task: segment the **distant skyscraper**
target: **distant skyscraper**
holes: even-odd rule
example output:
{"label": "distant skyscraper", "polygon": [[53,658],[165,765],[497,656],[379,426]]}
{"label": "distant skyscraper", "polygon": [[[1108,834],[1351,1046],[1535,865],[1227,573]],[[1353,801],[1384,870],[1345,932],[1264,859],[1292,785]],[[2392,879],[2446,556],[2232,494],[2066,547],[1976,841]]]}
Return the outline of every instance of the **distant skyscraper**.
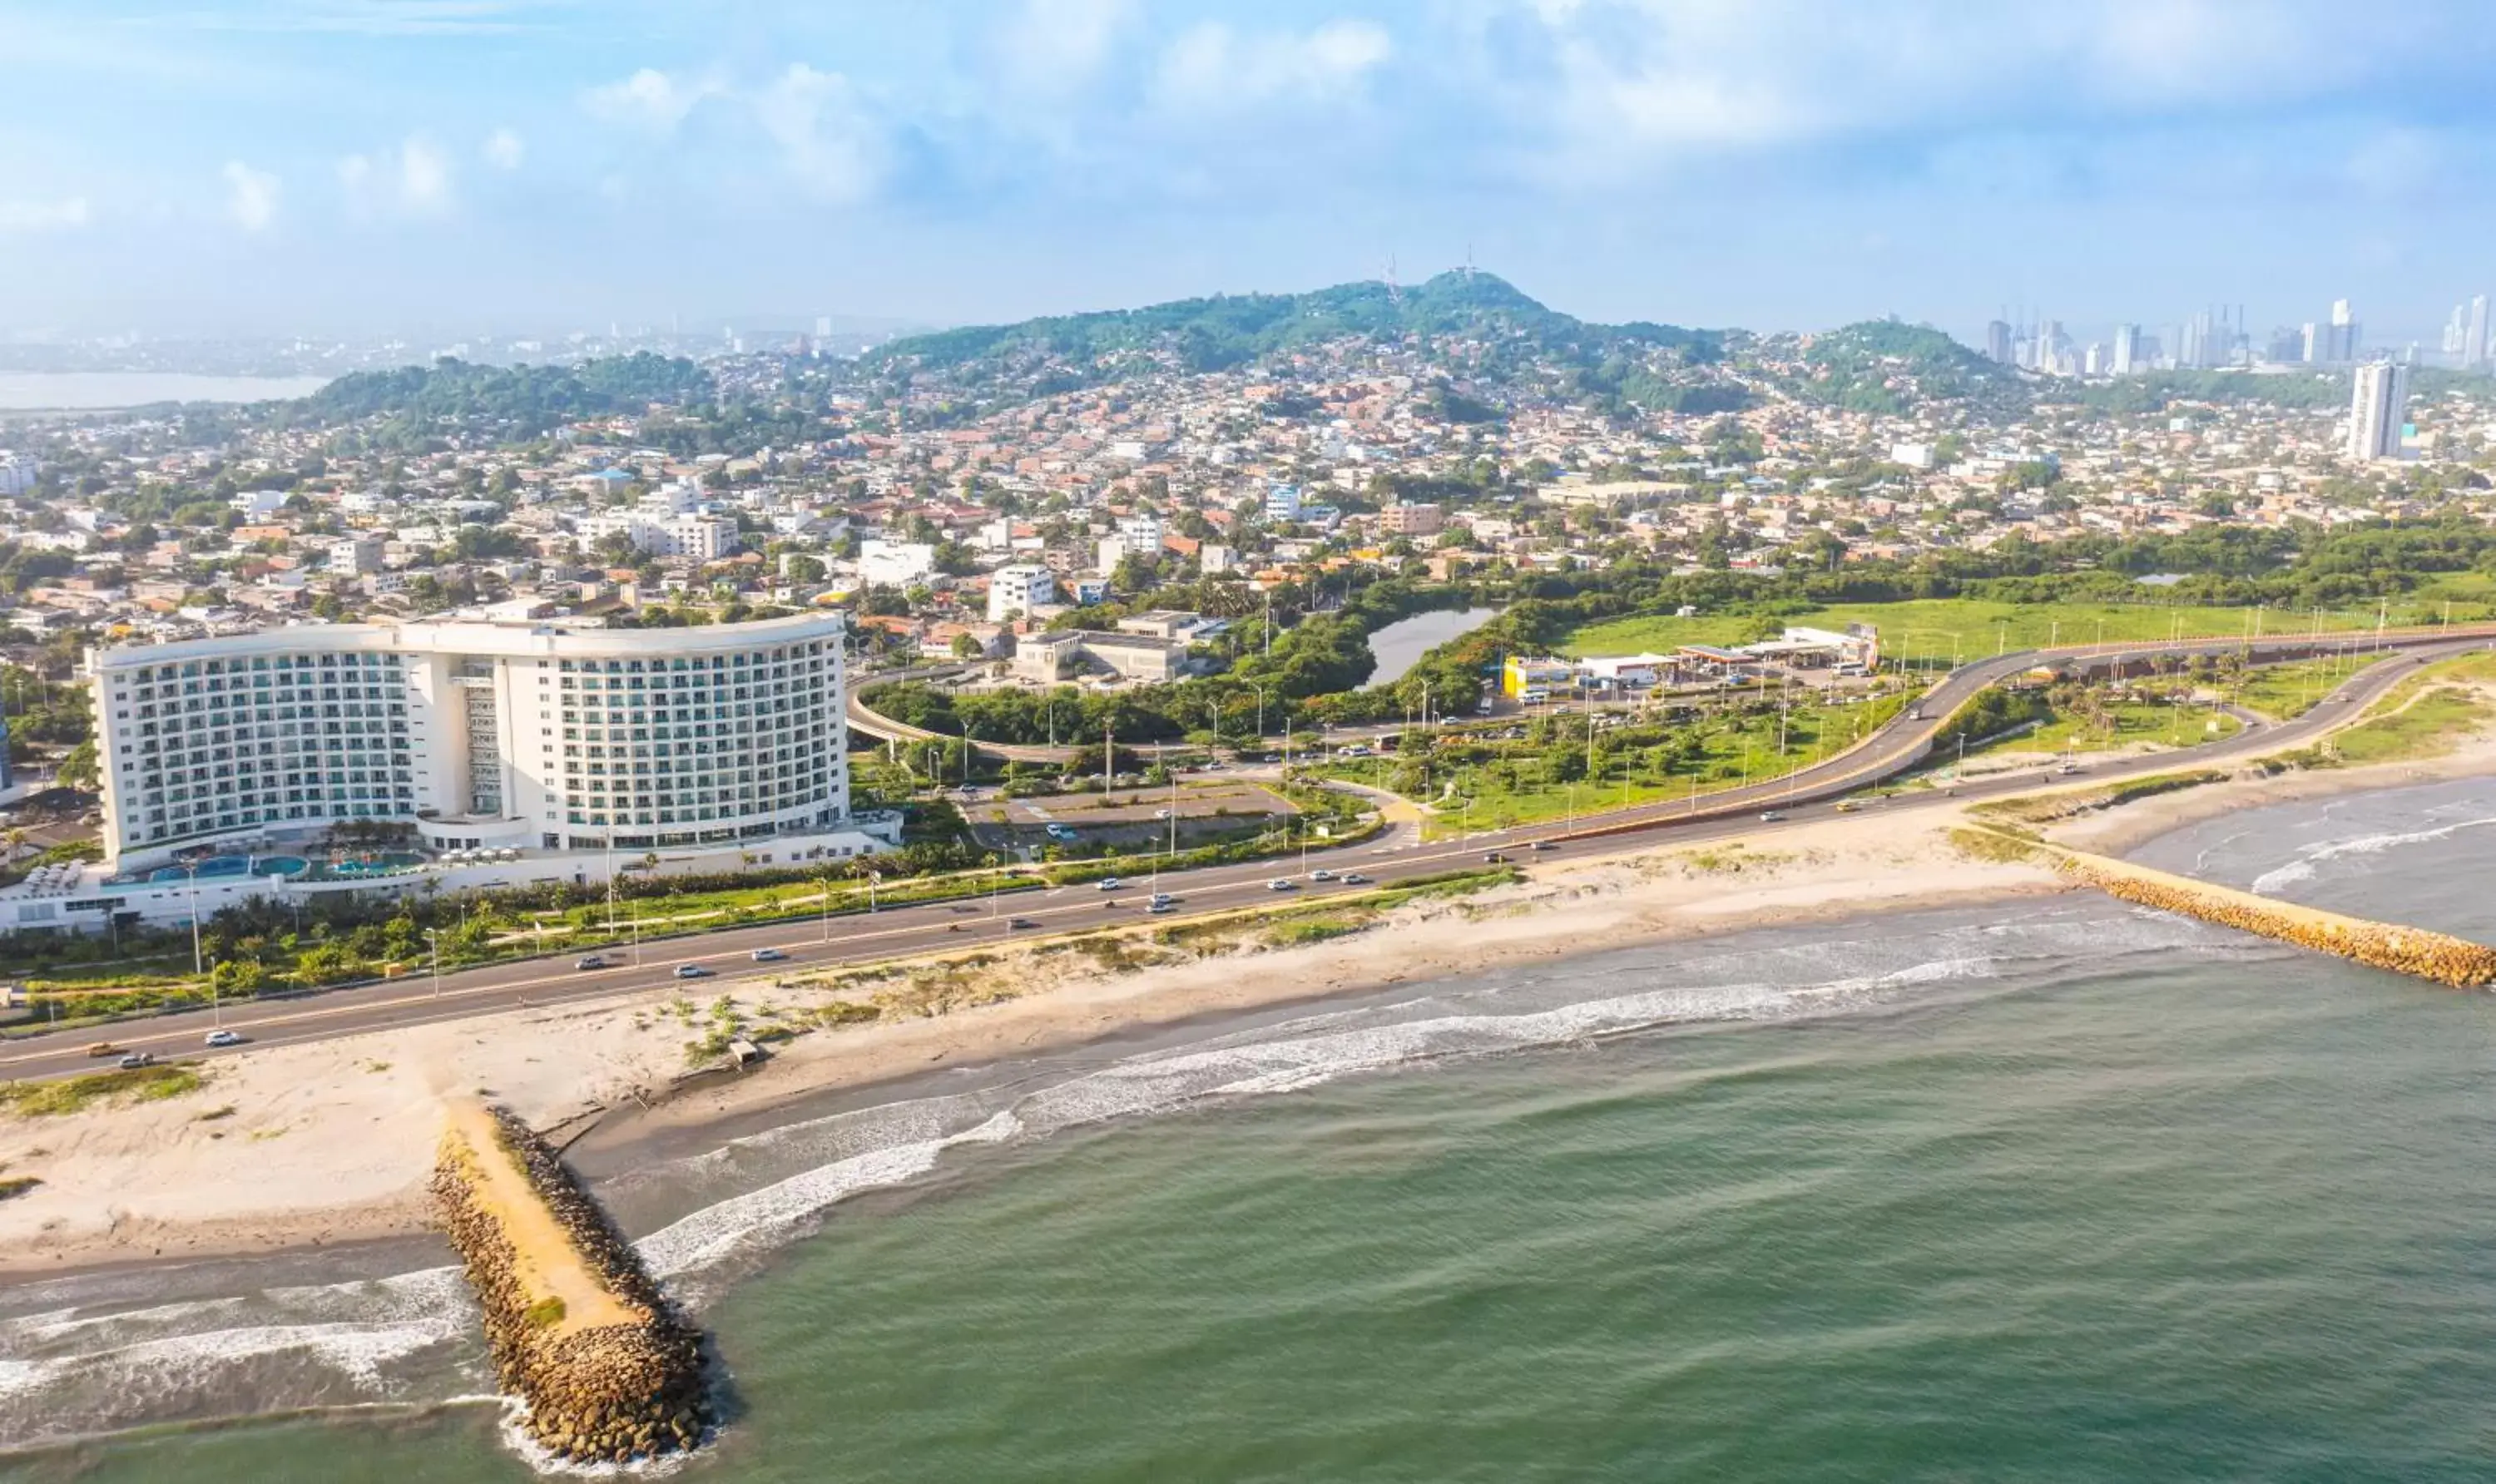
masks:
{"label": "distant skyscraper", "polygon": [[2463,363],[2464,349],[2467,333],[2467,305],[2455,305],[2449,315],[2442,332],[2441,349],[2444,354]]}
{"label": "distant skyscraper", "polygon": [[2218,363],[2217,339],[2212,318],[2208,311],[2197,312],[2183,326],[2177,353],[2178,365],[2185,368],[2205,368]]}
{"label": "distant skyscraper", "polygon": [[2467,321],[2462,348],[2462,364],[2475,368],[2486,363],[2489,350],[2488,296],[2479,294],[2469,300]]}
{"label": "distant skyscraper", "polygon": [[2064,368],[2064,338],[2059,320],[2044,319],[2040,321],[2037,329],[2034,361],[2037,370],[2049,374],[2061,374]]}
{"label": "distant skyscraper", "polygon": [[2357,357],[2360,346],[2360,326],[2354,317],[2350,300],[2344,298],[2333,301],[2324,359],[2334,363],[2354,362]]}
{"label": "distant skyscraper", "polygon": [[2012,326],[2004,321],[1996,320],[1988,323],[1986,328],[1985,355],[1997,363],[2010,364],[2013,358],[2013,350]]}
{"label": "distant skyscraper", "polygon": [[2347,456],[2354,461],[2396,459],[2401,455],[2409,368],[2385,359],[2360,366],[2356,373]]}
{"label": "distant skyscraper", "polygon": [[2116,326],[2114,332],[2110,372],[2117,376],[2132,374],[2139,365],[2139,330],[2137,325],[2123,324]]}
{"label": "distant skyscraper", "polygon": [[2083,374],[2094,377],[2105,374],[2106,347],[2100,342],[2091,342],[2085,349],[2082,363]]}

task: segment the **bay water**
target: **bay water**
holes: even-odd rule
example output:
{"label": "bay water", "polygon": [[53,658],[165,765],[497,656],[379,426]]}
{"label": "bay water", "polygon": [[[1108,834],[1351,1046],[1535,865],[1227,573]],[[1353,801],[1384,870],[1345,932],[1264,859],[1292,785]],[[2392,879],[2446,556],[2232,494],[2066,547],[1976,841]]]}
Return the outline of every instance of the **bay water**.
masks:
{"label": "bay water", "polygon": [[[1188,1480],[2489,1479],[2496,1455],[2496,1004],[2084,894],[1589,954],[952,1075],[873,1102],[830,1102],[687,1146],[584,1157],[596,1185],[716,1340],[732,1417],[712,1449],[669,1470],[685,1480]],[[438,1248],[407,1248],[98,1274],[0,1287],[0,1479],[487,1481],[531,1476],[489,1389],[472,1309]],[[2138,857],[2312,904],[2495,939],[2496,785],[2477,781],[2239,813],[2153,843]]]}

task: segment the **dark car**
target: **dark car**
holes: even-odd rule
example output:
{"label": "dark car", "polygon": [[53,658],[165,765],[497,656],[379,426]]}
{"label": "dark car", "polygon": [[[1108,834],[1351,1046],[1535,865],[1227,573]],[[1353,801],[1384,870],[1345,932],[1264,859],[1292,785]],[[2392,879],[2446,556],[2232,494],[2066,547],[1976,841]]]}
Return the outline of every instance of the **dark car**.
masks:
{"label": "dark car", "polygon": [[693,979],[711,976],[712,971],[701,965],[688,963],[677,966],[673,972],[674,978],[682,979]]}
{"label": "dark car", "polygon": [[609,966],[602,955],[591,954],[577,960],[575,968],[578,971],[588,971],[601,970]]}

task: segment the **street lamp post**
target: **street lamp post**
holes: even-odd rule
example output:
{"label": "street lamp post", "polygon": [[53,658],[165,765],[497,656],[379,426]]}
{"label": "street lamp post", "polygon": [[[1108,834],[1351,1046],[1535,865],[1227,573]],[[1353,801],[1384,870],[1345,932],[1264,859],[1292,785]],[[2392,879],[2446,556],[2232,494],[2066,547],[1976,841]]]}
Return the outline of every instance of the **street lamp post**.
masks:
{"label": "street lamp post", "polygon": [[439,931],[435,929],[426,929],[425,934],[431,952],[431,997],[437,1000],[441,997],[441,975]]}

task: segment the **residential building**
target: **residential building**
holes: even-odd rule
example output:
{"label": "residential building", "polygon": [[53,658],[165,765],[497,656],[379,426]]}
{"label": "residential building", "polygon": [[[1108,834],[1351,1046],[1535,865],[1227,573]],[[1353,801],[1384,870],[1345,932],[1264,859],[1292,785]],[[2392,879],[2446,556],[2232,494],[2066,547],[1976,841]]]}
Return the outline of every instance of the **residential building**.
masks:
{"label": "residential building", "polygon": [[1046,566],[1036,564],[1014,564],[998,568],[991,573],[986,604],[986,617],[990,623],[1003,623],[1014,616],[1030,616],[1040,608],[1055,602],[1056,594],[1055,576]]}
{"label": "residential building", "polygon": [[1445,509],[1437,503],[1418,502],[1389,505],[1380,514],[1380,529],[1386,533],[1412,538],[1424,538],[1438,535],[1445,528]]}
{"label": "residential building", "polygon": [[1162,550],[1164,527],[1160,518],[1150,514],[1138,514],[1122,518],[1117,524],[1116,535],[1125,554],[1151,560],[1159,557]]}
{"label": "residential building", "polygon": [[875,539],[860,541],[858,562],[859,579],[862,583],[900,587],[920,581],[934,572],[934,544],[924,542],[898,542]]}
{"label": "residential building", "polygon": [[2356,368],[2346,454],[2353,461],[2398,459],[2402,454],[2409,367],[2387,360],[2379,360]]}

